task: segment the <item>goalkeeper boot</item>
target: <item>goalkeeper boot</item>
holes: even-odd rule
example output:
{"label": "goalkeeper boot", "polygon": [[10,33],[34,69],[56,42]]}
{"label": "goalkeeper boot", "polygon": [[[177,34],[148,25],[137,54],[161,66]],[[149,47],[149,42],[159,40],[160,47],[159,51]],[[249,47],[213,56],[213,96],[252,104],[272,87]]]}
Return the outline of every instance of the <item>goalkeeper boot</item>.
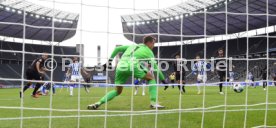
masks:
{"label": "goalkeeper boot", "polygon": [[97,110],[100,106],[101,105],[96,103],[94,104],[88,105],[87,108],[89,110]]}
{"label": "goalkeeper boot", "polygon": [[150,108],[154,109],[158,108],[156,109],[164,109],[165,107],[159,104],[152,104],[151,103]]}

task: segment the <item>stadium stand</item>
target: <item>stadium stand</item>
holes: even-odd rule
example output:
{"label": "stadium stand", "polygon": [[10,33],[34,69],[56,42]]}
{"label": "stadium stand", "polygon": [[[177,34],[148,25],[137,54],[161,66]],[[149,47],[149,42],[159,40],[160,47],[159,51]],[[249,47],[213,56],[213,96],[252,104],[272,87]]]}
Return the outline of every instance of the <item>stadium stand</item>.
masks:
{"label": "stadium stand", "polygon": [[[5,78],[19,79],[21,78],[22,66],[22,53],[18,53],[0,52],[0,71],[1,69],[0,77]],[[64,71],[62,71],[61,64],[61,59],[62,57],[57,56],[60,55],[68,55],[68,57],[70,57],[69,55],[79,55],[76,51],[76,47],[62,46],[55,46],[54,48],[54,52],[56,55],[54,57],[58,64],[57,68],[55,69],[53,75],[54,73],[53,80],[56,81],[63,81],[64,77]],[[51,51],[51,46],[49,45],[28,44],[27,44],[25,44],[25,48],[26,52],[30,52],[37,53],[45,52],[50,53]],[[23,43],[8,42],[4,41],[0,41],[0,50],[11,50],[18,51],[22,50]],[[39,55],[27,54],[25,54],[25,69],[27,69],[27,67],[35,58],[39,57]],[[6,84],[13,85],[19,85],[21,81],[6,81],[4,82],[0,82],[1,84],[8,85]],[[49,72],[47,76],[50,76]]]}
{"label": "stadium stand", "polygon": [[[126,38],[137,43],[141,43],[143,35],[138,34],[145,34],[160,33],[159,37],[159,42],[181,41],[180,35],[186,36],[181,39],[184,40],[189,40],[199,38],[203,38],[204,32],[204,22],[205,20],[204,15],[204,11],[205,11],[203,7],[207,6],[206,11],[208,13],[206,16],[206,36],[219,35],[229,34],[233,34],[246,31],[246,15],[227,14],[227,25],[226,23],[225,8],[226,8],[224,0],[218,0],[214,1],[210,0],[207,1],[203,0],[190,0],[182,3],[178,5],[164,9],[156,11],[141,13],[130,15],[125,15],[121,17],[124,34]],[[248,3],[248,12],[246,12],[246,0],[232,0],[227,3],[227,11],[231,13],[239,13],[262,14],[266,14],[266,1],[253,0]],[[249,17],[248,30],[252,30],[260,28],[266,27],[266,15],[250,15]],[[275,14],[276,11],[272,8],[276,6],[276,1],[269,0],[268,6],[268,10],[269,14]],[[268,20],[269,26],[273,26],[276,25],[275,21],[276,17],[272,15],[268,15]],[[183,19],[182,26],[182,34],[180,33],[181,27],[181,23],[179,19]],[[220,13],[212,14],[212,12],[222,12]],[[256,32],[255,35],[259,35],[261,34]],[[226,32],[226,25],[228,30],[226,34]],[[135,24],[135,29],[132,28]],[[133,35],[134,32],[137,35]],[[158,30],[158,25],[160,26]]]}
{"label": "stadium stand", "polygon": [[[0,0],[0,21],[3,22],[0,26],[0,35],[4,36],[20,38],[23,38],[23,28],[24,17],[23,13],[24,13],[23,9],[26,8],[25,12],[26,18],[25,22],[26,26],[25,37],[27,39],[37,40],[50,41],[61,42],[74,36],[76,32],[79,16],[78,14],[70,13],[45,7],[23,0]],[[55,27],[54,33],[54,37],[52,40],[52,27]],[[13,23],[12,25],[7,23]],[[38,28],[42,26],[44,28]]]}

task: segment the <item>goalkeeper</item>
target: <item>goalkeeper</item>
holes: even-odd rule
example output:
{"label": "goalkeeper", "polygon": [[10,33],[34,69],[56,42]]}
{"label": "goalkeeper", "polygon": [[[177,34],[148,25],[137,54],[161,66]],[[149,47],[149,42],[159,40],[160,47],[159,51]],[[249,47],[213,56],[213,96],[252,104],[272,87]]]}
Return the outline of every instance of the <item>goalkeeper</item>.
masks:
{"label": "goalkeeper", "polygon": [[110,91],[103,97],[97,102],[88,106],[87,109],[92,110],[97,109],[103,104],[111,100],[122,93],[123,89],[123,86],[119,86],[117,85],[124,84],[125,84],[129,77],[132,76],[132,72],[134,74],[134,78],[138,78],[147,80],[149,85],[149,91],[151,104],[150,107],[154,109],[155,108],[164,108],[164,106],[159,105],[157,101],[157,89],[156,82],[152,74],[149,72],[147,67],[143,67],[142,61],[143,62],[147,61],[154,64],[154,69],[158,74],[159,72],[159,79],[163,81],[161,82],[165,84],[168,82],[166,82],[163,74],[159,69],[156,63],[156,61],[154,61],[154,55],[152,51],[153,50],[156,39],[151,36],[145,36],[143,40],[143,44],[126,46],[122,46],[118,47],[113,51],[108,63],[103,66],[105,71],[106,67],[110,68],[111,64],[110,64],[115,56],[119,53],[122,52],[123,54],[116,68],[115,78],[115,82],[116,86],[115,90]]}

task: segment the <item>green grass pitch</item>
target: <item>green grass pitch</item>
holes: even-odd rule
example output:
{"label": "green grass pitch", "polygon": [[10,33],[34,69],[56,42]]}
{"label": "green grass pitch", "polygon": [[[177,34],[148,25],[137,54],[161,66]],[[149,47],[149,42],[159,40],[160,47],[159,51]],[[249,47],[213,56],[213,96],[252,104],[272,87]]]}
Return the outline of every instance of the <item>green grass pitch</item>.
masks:
{"label": "green grass pitch", "polygon": [[[132,125],[133,128],[154,128],[156,124],[158,128],[178,128],[179,118],[181,118],[181,128],[200,128],[202,121],[202,112],[201,108],[203,104],[203,94],[197,95],[196,87],[186,87],[187,93],[181,96],[181,106],[183,110],[180,113],[179,108],[180,95],[179,95],[177,86],[173,90],[171,87],[166,91],[159,87],[159,100],[162,105],[166,106],[166,109],[161,110],[156,113],[155,111],[149,111],[149,99],[148,92],[145,97],[141,95],[141,87],[137,96],[133,96],[133,115],[131,116],[131,92],[132,88],[129,87],[124,89],[123,93],[107,104],[108,112],[104,112],[105,106],[101,106],[99,110],[93,111],[81,111],[79,114],[77,110],[78,106],[78,89],[74,89],[74,96],[70,97],[66,88],[56,90],[57,94],[52,96],[52,107],[53,107],[51,123],[49,122],[49,117],[50,111],[46,109],[42,110],[24,109],[23,114],[24,117],[23,122],[23,128],[48,128],[50,124],[52,128],[76,128],[78,123],[78,114],[80,115],[79,122],[80,128],[103,128],[105,123],[107,128],[128,128]],[[236,93],[228,87],[227,90],[227,107],[218,105],[224,105],[225,99],[225,95],[218,94],[218,87],[206,86],[205,105],[206,108],[204,114],[204,128],[219,128],[223,127],[223,121],[225,116],[225,128],[240,128],[244,127],[245,117],[245,110],[246,90],[241,93]],[[14,108],[2,108],[5,107],[20,107],[19,89],[0,89],[0,128],[16,128],[20,127],[20,117],[21,113],[20,109]],[[246,124],[247,128],[264,125],[266,106],[267,105],[259,103],[266,103],[266,92],[261,87],[253,88],[250,87],[247,89],[248,93],[248,102]],[[89,94],[85,93],[84,89],[81,89],[80,100],[80,110],[86,110],[87,105],[95,102],[105,94],[107,88],[91,88],[91,92]],[[32,89],[26,91],[24,99],[24,107],[29,108],[49,108],[50,104],[50,96],[42,96],[36,100],[30,96]],[[276,104],[269,104],[267,112],[267,126],[276,126]],[[268,99],[269,103],[276,103],[276,87],[269,87],[268,92]],[[15,120],[11,120],[11,118],[18,118]],[[69,111],[59,111],[61,110],[71,110]],[[108,88],[109,91],[114,88]],[[106,117],[103,115],[105,114],[109,115]],[[28,118],[30,117],[39,117],[37,118]],[[226,113],[223,111],[226,109]]]}

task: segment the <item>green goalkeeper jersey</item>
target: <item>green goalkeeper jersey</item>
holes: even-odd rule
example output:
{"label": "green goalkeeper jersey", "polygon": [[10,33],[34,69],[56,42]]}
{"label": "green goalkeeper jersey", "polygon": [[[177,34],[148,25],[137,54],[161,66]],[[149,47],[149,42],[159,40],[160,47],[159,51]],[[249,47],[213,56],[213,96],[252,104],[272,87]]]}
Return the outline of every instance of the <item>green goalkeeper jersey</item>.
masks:
{"label": "green goalkeeper jersey", "polygon": [[121,57],[120,61],[117,66],[117,67],[121,65],[123,64],[121,63],[130,63],[135,66],[135,65],[139,65],[141,61],[146,61],[153,65],[153,70],[159,74],[159,78],[160,80],[164,80],[165,79],[163,74],[158,67],[157,62],[153,59],[155,58],[153,53],[151,49],[147,46],[143,44],[140,44],[138,45],[121,46],[114,48],[116,49],[112,52],[111,56],[112,60],[118,53],[123,53],[122,57]]}

